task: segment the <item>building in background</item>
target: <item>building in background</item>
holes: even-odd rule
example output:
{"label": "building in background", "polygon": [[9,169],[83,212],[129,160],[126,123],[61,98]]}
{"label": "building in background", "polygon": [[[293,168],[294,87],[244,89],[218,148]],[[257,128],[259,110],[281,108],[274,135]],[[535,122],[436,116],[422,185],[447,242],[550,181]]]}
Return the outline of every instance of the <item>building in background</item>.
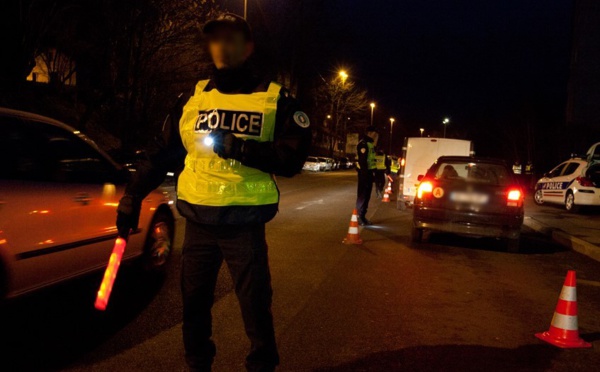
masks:
{"label": "building in background", "polygon": [[76,86],[76,66],[74,61],[70,58],[54,49],[51,49],[36,56],[35,61],[35,66],[25,80],[33,82],[49,84],[55,84],[69,86]]}

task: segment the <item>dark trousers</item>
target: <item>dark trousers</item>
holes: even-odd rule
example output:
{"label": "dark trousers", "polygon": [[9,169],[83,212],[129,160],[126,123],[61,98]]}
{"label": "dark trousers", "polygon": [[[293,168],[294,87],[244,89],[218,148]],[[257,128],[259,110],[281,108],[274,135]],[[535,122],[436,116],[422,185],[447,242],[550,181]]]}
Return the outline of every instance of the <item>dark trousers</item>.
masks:
{"label": "dark trousers", "polygon": [[272,291],[264,224],[238,226],[222,225],[217,226],[197,224],[187,219],[182,258],[182,272],[181,285],[183,301],[183,334],[186,361],[191,371],[209,371],[217,349],[211,339],[212,331],[211,309],[214,301],[214,291],[223,258],[228,266],[242,313],[246,333],[251,343],[251,350],[246,359],[246,368],[250,371],[272,371],[279,362],[279,358],[275,341],[272,312],[271,314]]}
{"label": "dark trousers", "polygon": [[375,181],[376,189],[378,194],[383,194],[384,189],[385,185],[386,176],[385,175],[385,170],[376,169],[374,177],[375,177]]}
{"label": "dark trousers", "polygon": [[358,186],[357,193],[356,208],[360,217],[365,218],[367,213],[368,206],[370,199],[373,186],[374,178],[374,174],[373,170],[358,170]]}

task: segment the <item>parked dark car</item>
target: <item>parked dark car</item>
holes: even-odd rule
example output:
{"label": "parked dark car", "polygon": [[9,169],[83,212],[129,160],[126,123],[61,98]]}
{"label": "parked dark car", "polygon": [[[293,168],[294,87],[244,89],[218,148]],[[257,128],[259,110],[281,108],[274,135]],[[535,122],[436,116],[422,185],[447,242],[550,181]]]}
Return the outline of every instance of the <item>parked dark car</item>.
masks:
{"label": "parked dark car", "polygon": [[339,159],[339,169],[351,169],[353,166],[353,164],[351,160],[347,157],[343,157]]}
{"label": "parked dark car", "polygon": [[523,192],[511,169],[502,160],[471,157],[444,156],[439,158],[430,168],[425,175],[419,175],[419,184],[415,199],[413,215],[412,242],[421,242],[425,230],[484,237],[493,237],[506,239],[508,251],[518,252],[520,233],[524,215],[523,200]]}

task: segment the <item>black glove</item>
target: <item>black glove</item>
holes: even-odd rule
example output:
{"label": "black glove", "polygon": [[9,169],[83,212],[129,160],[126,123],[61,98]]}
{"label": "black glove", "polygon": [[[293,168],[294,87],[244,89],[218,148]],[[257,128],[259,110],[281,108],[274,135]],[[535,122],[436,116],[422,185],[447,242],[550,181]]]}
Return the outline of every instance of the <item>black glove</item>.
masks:
{"label": "black glove", "polygon": [[231,159],[240,160],[241,158],[244,141],[238,138],[230,132],[226,132],[222,130],[216,130],[209,135],[212,137],[214,145],[213,150],[218,156],[224,159]]}
{"label": "black glove", "polygon": [[117,210],[117,215],[116,226],[120,237],[127,237],[131,229],[135,231],[138,227],[141,208],[141,201],[139,198],[129,195],[124,195],[120,200]]}

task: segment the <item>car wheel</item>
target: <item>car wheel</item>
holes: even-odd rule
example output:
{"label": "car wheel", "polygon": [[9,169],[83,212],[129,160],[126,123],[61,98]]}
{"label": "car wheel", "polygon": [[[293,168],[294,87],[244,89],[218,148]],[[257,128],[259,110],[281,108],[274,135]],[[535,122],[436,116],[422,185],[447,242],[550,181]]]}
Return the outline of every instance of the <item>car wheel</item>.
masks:
{"label": "car wheel", "polygon": [[539,205],[543,205],[544,203],[543,197],[543,193],[541,189],[540,190],[536,190],[533,197],[535,204]]}
{"label": "car wheel", "polygon": [[413,227],[411,231],[411,242],[414,243],[421,243],[423,239],[423,229],[421,229]]}
{"label": "car wheel", "polygon": [[170,213],[163,211],[159,211],[154,216],[147,235],[142,258],[143,267],[148,271],[155,272],[161,272],[165,270],[169,261],[171,255],[172,245],[174,238],[174,221],[173,217]]}
{"label": "car wheel", "polygon": [[578,212],[579,208],[580,207],[575,204],[575,199],[574,194],[570,191],[566,194],[565,201],[565,208],[567,211],[575,213]]}
{"label": "car wheel", "polygon": [[520,238],[510,238],[506,240],[506,248],[508,252],[513,253],[518,253],[520,249]]}

